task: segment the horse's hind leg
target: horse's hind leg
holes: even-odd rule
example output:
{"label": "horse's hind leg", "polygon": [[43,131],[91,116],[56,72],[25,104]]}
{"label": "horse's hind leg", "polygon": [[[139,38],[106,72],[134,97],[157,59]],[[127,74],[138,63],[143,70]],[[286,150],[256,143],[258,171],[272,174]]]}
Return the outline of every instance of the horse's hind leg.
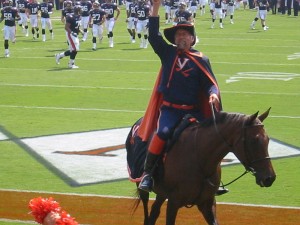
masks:
{"label": "horse's hind leg", "polygon": [[167,198],[162,197],[158,195],[157,195],[155,200],[153,204],[152,205],[150,214],[149,219],[149,225],[155,225],[156,222],[160,214],[160,210],[162,205],[166,199]]}
{"label": "horse's hind leg", "polygon": [[203,204],[197,206],[199,210],[203,215],[206,221],[209,225],[217,225],[219,224],[216,217],[216,204],[215,200],[212,202],[207,202]]}
{"label": "horse's hind leg", "polygon": [[176,218],[179,208],[179,207],[176,203],[169,199],[167,205],[166,221],[166,225],[175,225],[175,222]]}

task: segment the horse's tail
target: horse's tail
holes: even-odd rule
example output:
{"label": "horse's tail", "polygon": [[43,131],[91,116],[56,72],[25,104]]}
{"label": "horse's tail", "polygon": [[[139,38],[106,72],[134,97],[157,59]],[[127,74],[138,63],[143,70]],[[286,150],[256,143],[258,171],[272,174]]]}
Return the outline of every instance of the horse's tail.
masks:
{"label": "horse's tail", "polygon": [[131,215],[133,215],[136,211],[141,201],[142,200],[138,189],[137,189],[135,193],[135,200],[132,208],[132,212]]}

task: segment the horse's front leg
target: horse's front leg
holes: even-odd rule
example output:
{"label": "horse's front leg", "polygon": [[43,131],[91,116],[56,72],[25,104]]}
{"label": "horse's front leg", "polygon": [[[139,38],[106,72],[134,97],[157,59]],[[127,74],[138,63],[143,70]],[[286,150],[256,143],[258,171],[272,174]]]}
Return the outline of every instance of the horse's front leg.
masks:
{"label": "horse's front leg", "polygon": [[150,214],[149,219],[149,225],[155,225],[156,222],[160,214],[160,210],[162,205],[166,199],[167,198],[157,195],[155,200],[153,204],[152,205]]}
{"label": "horse's front leg", "polygon": [[175,225],[176,218],[179,208],[180,208],[177,203],[169,199],[168,200],[167,206],[166,219],[166,225]]}
{"label": "horse's front leg", "polygon": [[139,195],[141,200],[142,200],[144,212],[144,225],[149,225],[148,216],[149,215],[148,212],[148,207],[149,197],[149,193],[145,191],[139,190],[141,189],[138,189]]}
{"label": "horse's front leg", "polygon": [[214,198],[212,201],[205,201],[207,202],[200,204],[202,205],[197,205],[197,206],[199,210],[203,215],[206,221],[209,225],[217,225],[219,224],[217,220],[216,213],[216,202]]}

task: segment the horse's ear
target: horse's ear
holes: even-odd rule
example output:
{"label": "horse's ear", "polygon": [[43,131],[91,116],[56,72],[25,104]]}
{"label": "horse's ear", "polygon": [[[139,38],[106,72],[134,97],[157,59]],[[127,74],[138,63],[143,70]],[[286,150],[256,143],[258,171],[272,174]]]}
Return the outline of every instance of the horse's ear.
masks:
{"label": "horse's ear", "polygon": [[257,112],[249,116],[248,117],[245,125],[249,125],[248,126],[252,124],[257,117],[259,112],[257,110]]}
{"label": "horse's ear", "polygon": [[271,107],[268,109],[268,110],[259,116],[258,115],[258,119],[262,122],[268,117]]}

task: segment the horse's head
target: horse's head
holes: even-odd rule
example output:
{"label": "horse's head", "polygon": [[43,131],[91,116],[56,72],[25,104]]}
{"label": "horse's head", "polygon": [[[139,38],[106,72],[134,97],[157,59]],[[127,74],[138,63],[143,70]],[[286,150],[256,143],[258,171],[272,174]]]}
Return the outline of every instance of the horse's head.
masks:
{"label": "horse's head", "polygon": [[258,112],[252,115],[246,117],[243,127],[242,135],[237,144],[236,152],[234,152],[246,169],[254,174],[256,178],[256,183],[262,187],[270,187],[275,180],[276,176],[269,156],[268,150],[269,138],[266,132],[262,123],[269,113],[270,109],[269,108],[266,112],[259,116],[258,117]]}

